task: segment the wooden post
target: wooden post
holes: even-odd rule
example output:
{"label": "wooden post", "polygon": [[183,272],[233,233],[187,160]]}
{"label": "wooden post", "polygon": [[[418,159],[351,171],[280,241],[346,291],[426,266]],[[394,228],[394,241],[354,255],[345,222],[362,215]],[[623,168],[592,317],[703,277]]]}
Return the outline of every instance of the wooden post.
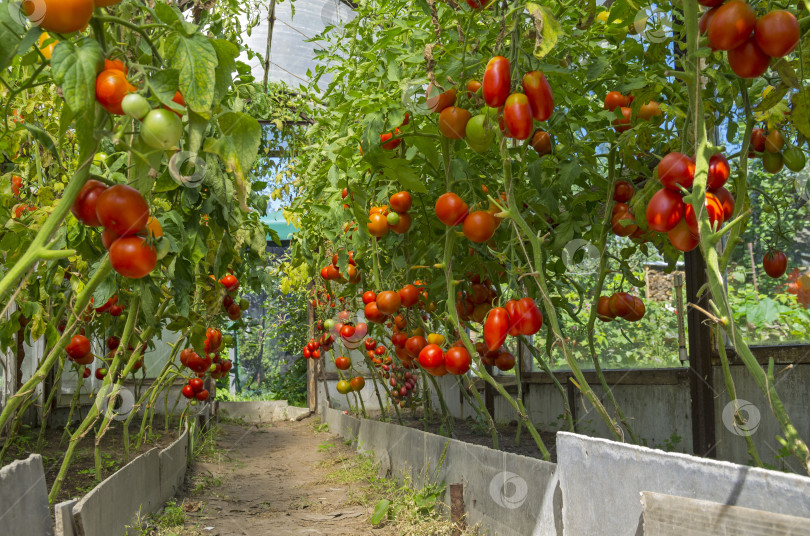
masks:
{"label": "wooden post", "polygon": [[[689,308],[687,314],[689,349],[689,372],[691,403],[691,414],[693,438],[693,450],[695,455],[716,458],[716,444],[713,372],[711,360],[711,328],[703,322],[702,313],[693,308]],[[707,282],[705,262],[700,251],[696,249],[685,254],[685,268],[687,301],[708,310],[708,293],[704,293],[699,299],[697,293]]]}
{"label": "wooden post", "polygon": [[453,536],[460,536],[466,528],[465,509],[463,490],[463,484],[450,484],[451,514],[451,522],[454,523]]}
{"label": "wooden post", "polygon": [[266,49],[265,66],[264,64],[265,70],[263,83],[265,91],[268,89],[270,61],[271,47],[274,25],[276,19],[275,14],[275,0],[271,0],[269,9],[268,20],[268,35]]}

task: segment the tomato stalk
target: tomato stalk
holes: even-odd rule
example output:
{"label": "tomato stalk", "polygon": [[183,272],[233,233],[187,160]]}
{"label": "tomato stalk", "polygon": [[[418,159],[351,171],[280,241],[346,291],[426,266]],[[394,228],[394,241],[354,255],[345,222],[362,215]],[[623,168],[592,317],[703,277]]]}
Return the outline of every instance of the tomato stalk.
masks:
{"label": "tomato stalk", "polygon": [[512,214],[512,220],[519,241],[521,231],[532,246],[534,261],[534,267],[529,263],[532,275],[538,286],[541,297],[545,306],[546,317],[549,327],[549,334],[560,347],[564,357],[577,381],[577,386],[607,425],[616,439],[623,440],[623,431],[610,416],[605,408],[588,383],[576,361],[571,356],[561,331],[555,307],[549,296],[548,288],[545,280],[543,251],[541,241],[534,233],[520,213],[511,188],[512,178],[511,160],[508,155],[505,143],[501,143],[501,150],[503,162],[504,178],[507,194],[508,209]]}
{"label": "tomato stalk", "polygon": [[[39,260],[48,260],[62,258],[76,254],[74,251],[56,251],[49,249],[47,244],[62,223],[76,198],[88,179],[91,165],[98,144],[95,140],[91,143],[80,145],[79,167],[65,189],[62,197],[53,211],[48,217],[25,253],[5,275],[0,282],[0,300],[4,297],[9,290]],[[0,428],[2,428],[2,419],[0,419]]]}
{"label": "tomato stalk", "polygon": [[573,420],[573,415],[568,397],[566,392],[557,378],[541,355],[538,349],[534,347],[526,336],[521,336],[525,345],[533,355],[543,371],[551,378],[555,386],[563,399],[564,417],[568,425],[569,431],[574,432],[575,430],[575,426]]}
{"label": "tomato stalk", "polygon": [[[685,58],[686,69],[694,74],[687,86],[690,103],[691,125],[695,142],[696,161],[692,195],[701,209],[697,211],[700,240],[700,248],[707,266],[708,289],[721,316],[729,320],[727,325],[720,324],[757,385],[767,400],[785,435],[784,444],[804,465],[806,471],[810,474],[810,450],[800,437],[775,389],[775,379],[773,373],[773,360],[770,361],[767,373],[762,368],[744,340],[742,333],[735,323],[724,285],[720,267],[721,258],[716,248],[717,240],[711,228],[705,205],[706,184],[708,173],[708,160],[711,155],[707,145],[703,103],[697,81],[701,75],[701,65],[696,55],[698,47],[697,0],[684,0],[684,9],[687,34],[687,54]],[[737,212],[741,213],[743,209],[741,205],[747,203],[747,186],[739,176],[736,182],[738,199],[742,199],[743,203],[738,202]],[[751,134],[746,132],[741,163],[747,164],[745,146]],[[730,370],[723,369],[727,382],[730,378]],[[723,345],[722,340],[718,340],[718,344]]]}

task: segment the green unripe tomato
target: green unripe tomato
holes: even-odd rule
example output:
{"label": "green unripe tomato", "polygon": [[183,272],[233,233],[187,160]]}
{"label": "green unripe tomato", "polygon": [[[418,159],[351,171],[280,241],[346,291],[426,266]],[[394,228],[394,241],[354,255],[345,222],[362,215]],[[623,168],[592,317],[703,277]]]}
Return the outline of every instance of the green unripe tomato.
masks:
{"label": "green unripe tomato", "polygon": [[239,303],[239,307],[243,310],[247,310],[248,309],[250,305],[249,300],[245,299],[247,298],[242,298]]}
{"label": "green unripe tomato", "polygon": [[387,221],[390,226],[394,226],[397,225],[400,221],[400,217],[398,213],[394,212],[390,212],[387,216]]}
{"label": "green unripe tomato", "polygon": [[142,119],[150,112],[151,108],[146,98],[136,93],[130,93],[124,97],[121,103],[122,109],[126,115],[135,119],[140,120]]}
{"label": "green unripe tomato", "polygon": [[169,253],[170,247],[168,240],[164,238],[159,238],[156,244],[157,259],[162,260]]}
{"label": "green unripe tomato", "polygon": [[93,160],[93,164],[99,167],[108,160],[108,155],[104,152],[99,152],[97,153],[96,153]]}
{"label": "green unripe tomato", "polygon": [[198,402],[197,401],[196,399],[191,399],[188,403],[188,405],[195,406],[196,406]]}
{"label": "green unripe tomato", "polygon": [[465,131],[467,144],[477,153],[483,153],[488,152],[495,137],[493,121],[490,117],[488,122],[486,114],[480,114],[473,117],[468,121]]}
{"label": "green unripe tomato", "polygon": [[142,123],[141,128],[141,138],[147,145],[155,149],[164,150],[168,150],[177,146],[182,136],[183,130],[183,126],[181,120],[171,111],[164,109],[154,109],[147,114]]}
{"label": "green unripe tomato", "polygon": [[782,169],[784,163],[783,158],[781,153],[775,153],[765,152],[762,156],[762,160],[763,168],[767,171],[774,174],[778,172]]}
{"label": "green unripe tomato", "polygon": [[233,342],[233,336],[229,334],[225,334],[224,336],[223,334],[223,343],[226,345],[231,345]]}
{"label": "green unripe tomato", "polygon": [[326,331],[330,331],[334,328],[335,322],[333,319],[328,319],[324,321],[324,327]]}
{"label": "green unripe tomato", "polygon": [[794,172],[798,172],[803,170],[806,164],[806,157],[803,151],[795,146],[791,146],[784,151],[783,156],[784,165],[790,170]]}
{"label": "green unripe tomato", "polygon": [[209,372],[215,372],[216,370],[216,364],[212,364],[209,368]]}
{"label": "green unripe tomato", "polygon": [[351,393],[351,387],[350,382],[349,382],[345,380],[340,380],[337,384],[336,388],[339,394],[347,395],[350,391]]}

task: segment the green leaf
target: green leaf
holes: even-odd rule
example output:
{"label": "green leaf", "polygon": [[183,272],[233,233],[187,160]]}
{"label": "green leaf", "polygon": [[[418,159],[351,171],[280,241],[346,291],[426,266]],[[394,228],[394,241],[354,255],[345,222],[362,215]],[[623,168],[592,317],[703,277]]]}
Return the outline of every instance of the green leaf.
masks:
{"label": "green leaf", "polygon": [[190,304],[194,282],[194,278],[193,265],[185,258],[181,257],[177,257],[174,262],[170,271],[172,282],[172,289],[174,296],[175,305],[179,314],[187,318],[190,310]]}
{"label": "green leaf", "polygon": [[793,106],[791,117],[793,123],[805,138],[810,138],[810,88],[805,88],[804,90],[794,94],[791,99]]}
{"label": "green leaf", "polygon": [[537,33],[534,52],[535,57],[541,59],[547,55],[554,47],[557,43],[559,36],[563,34],[562,27],[549,8],[531,2],[526,4],[526,9],[532,17],[535,27]]}
{"label": "green leaf", "polygon": [[428,193],[424,183],[416,172],[407,162],[400,159],[388,159],[382,161],[383,169],[385,176],[400,183],[403,188],[412,192],[423,193]]}
{"label": "green leaf", "polygon": [[377,504],[375,508],[374,512],[371,517],[371,521],[372,525],[376,525],[381,523],[387,514],[388,509],[390,505],[390,501],[386,499],[381,499]]}
{"label": "green leaf", "polygon": [[239,47],[235,44],[229,41],[221,39],[211,39],[211,43],[216,53],[218,60],[218,66],[216,70],[214,102],[219,103],[227,94],[232,83],[232,74],[236,67],[235,61],[239,54]]}
{"label": "green leaf", "polygon": [[83,130],[92,132],[96,102],[95,95],[96,78],[103,68],[104,64],[104,53],[100,46],[94,39],[84,38],[77,42],[75,46],[70,41],[61,41],[55,48],[52,58],[52,68],[54,79],[61,87],[64,98],[77,120],[78,124]]}
{"label": "green leaf", "polygon": [[55,157],[57,162],[61,166],[60,152],[57,148],[55,141],[48,132],[28,122],[24,122],[23,125],[43,147]]}
{"label": "green leaf", "polygon": [[162,69],[162,70],[154,72],[146,79],[146,85],[162,103],[168,105],[172,100],[179,87],[179,71],[175,69]]}
{"label": "green leaf", "polygon": [[94,292],[93,297],[93,303],[95,308],[102,307],[117,291],[117,287],[115,274],[111,272],[101,282]]}
{"label": "green leaf", "polygon": [[[33,40],[25,46],[20,36],[26,30],[17,22],[23,15],[21,11],[21,5],[7,2],[0,9],[0,70],[5,70],[11,62],[13,58],[29,47],[37,39],[40,32],[38,27],[32,27],[27,34],[33,34]],[[14,13],[14,9],[19,9],[19,12]]]}
{"label": "green leaf", "polygon": [[206,139],[205,150],[218,155],[225,164],[227,172],[234,174],[235,184],[240,205],[244,211],[249,211],[245,201],[249,192],[250,183],[245,174],[251,169],[258,154],[261,138],[261,127],[257,120],[246,114],[238,112],[225,112],[217,118],[221,134],[219,139]]}
{"label": "green leaf", "polygon": [[179,89],[182,94],[189,109],[204,115],[209,114],[212,107],[218,63],[217,55],[213,46],[209,40],[202,35],[196,34],[190,38],[176,32],[169,35],[165,45],[167,53],[166,59],[171,67],[179,71]]}

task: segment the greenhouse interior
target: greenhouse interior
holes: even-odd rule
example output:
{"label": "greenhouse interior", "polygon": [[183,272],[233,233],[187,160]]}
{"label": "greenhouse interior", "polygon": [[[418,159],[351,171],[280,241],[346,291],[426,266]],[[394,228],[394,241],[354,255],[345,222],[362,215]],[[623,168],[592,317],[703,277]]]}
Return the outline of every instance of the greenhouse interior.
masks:
{"label": "greenhouse interior", "polygon": [[187,536],[288,535],[473,536],[810,535],[810,3],[748,0],[592,0],[581,2],[470,0],[0,0],[0,534],[11,536]]}

